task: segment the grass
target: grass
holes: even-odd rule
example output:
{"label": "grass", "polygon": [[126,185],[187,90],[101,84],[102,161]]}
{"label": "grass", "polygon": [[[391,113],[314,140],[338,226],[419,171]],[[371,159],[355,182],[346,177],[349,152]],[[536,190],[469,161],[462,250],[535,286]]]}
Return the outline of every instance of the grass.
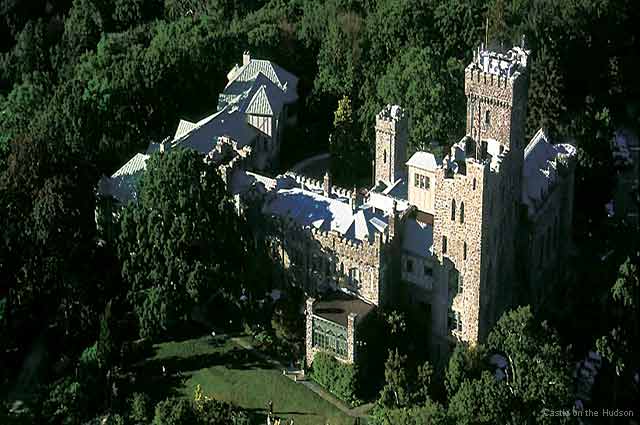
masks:
{"label": "grass", "polygon": [[[157,401],[169,396],[184,396],[191,399],[196,385],[200,384],[204,393],[219,399],[237,404],[248,411],[256,424],[266,424],[266,410],[269,399],[273,402],[274,413],[287,421],[292,417],[297,425],[352,425],[355,419],[350,417],[300,384],[294,383],[262,360],[236,345],[230,340],[215,340],[208,336],[184,341],[163,343],[155,346],[155,355],[143,363],[140,375],[144,381],[138,383],[144,391]],[[168,376],[162,376],[162,365],[166,368]],[[178,371],[184,376],[182,380],[176,375]]]}

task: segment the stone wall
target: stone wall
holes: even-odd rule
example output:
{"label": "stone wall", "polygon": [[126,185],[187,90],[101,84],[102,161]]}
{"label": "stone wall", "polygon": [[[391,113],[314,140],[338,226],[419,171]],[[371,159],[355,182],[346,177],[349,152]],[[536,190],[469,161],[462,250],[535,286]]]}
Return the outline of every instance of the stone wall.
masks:
{"label": "stone wall", "polygon": [[292,220],[272,217],[276,230],[271,240],[273,247],[272,252],[280,257],[278,261],[282,261],[289,283],[297,284],[310,294],[319,293],[342,286],[363,299],[375,305],[380,303],[384,290],[381,286],[381,266],[385,242],[378,233],[372,242],[347,240],[336,232],[302,228]]}
{"label": "stone wall", "polygon": [[405,169],[408,132],[408,121],[403,111],[399,108],[399,113],[397,117],[391,117],[391,106],[387,105],[376,117],[375,178],[375,183],[382,181],[389,183],[395,182]]}
{"label": "stone wall", "polygon": [[[436,196],[434,222],[434,251],[439,262],[443,267],[441,278],[438,284],[447,288],[448,296],[444,298],[452,301],[451,309],[460,313],[462,320],[462,332],[453,331],[453,335],[460,339],[472,343],[478,342],[478,325],[480,318],[480,302],[483,250],[483,211],[486,201],[486,191],[485,178],[489,172],[488,167],[473,160],[466,160],[466,175],[458,174],[447,177],[444,169],[439,169],[436,175],[438,190]],[[459,294],[451,290],[450,279],[455,279],[456,272],[462,277],[463,289]],[[456,204],[454,220],[452,220],[452,207],[454,199]],[[447,333],[447,329],[438,329],[436,334],[442,335]],[[441,314],[448,314],[440,305],[436,310]],[[461,208],[464,203],[464,222],[461,221]],[[446,254],[444,250],[444,238],[446,238]]]}
{"label": "stone wall", "polygon": [[[313,345],[313,317],[314,319],[313,307],[316,300],[313,298],[308,298],[306,302],[305,317],[306,322],[305,353],[306,366],[309,367],[312,365],[315,355],[322,350]],[[346,359],[335,356],[337,360],[348,364],[352,364],[356,362],[357,357],[356,328],[360,318],[356,313],[349,313],[347,320],[347,357]]]}

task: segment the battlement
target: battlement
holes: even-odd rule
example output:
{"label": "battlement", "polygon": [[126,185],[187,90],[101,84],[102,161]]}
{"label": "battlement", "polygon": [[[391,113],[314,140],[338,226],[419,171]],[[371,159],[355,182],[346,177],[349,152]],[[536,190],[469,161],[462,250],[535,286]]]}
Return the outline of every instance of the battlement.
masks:
{"label": "battlement", "polygon": [[290,217],[272,216],[272,218],[283,235],[303,234],[307,235],[309,239],[315,241],[326,251],[330,251],[339,256],[345,256],[351,258],[358,258],[363,259],[363,262],[373,266],[376,264],[384,245],[388,241],[379,233],[375,232],[373,241],[363,241],[346,238],[337,232],[331,230],[327,231],[314,228],[304,228]]}
{"label": "battlement", "polygon": [[521,46],[516,46],[504,53],[489,50],[484,47],[484,45],[480,45],[474,53],[474,57],[470,66],[487,74],[493,75],[507,79],[515,79],[518,73],[527,69],[530,51],[524,49],[524,39]]}
{"label": "battlement", "polygon": [[[292,171],[287,171],[284,175],[292,178],[298,183],[308,188],[319,190],[323,190],[323,181],[298,174]],[[345,198],[350,199],[354,194],[353,189],[348,189],[335,186],[331,186],[331,192],[334,197]]]}
{"label": "battlement", "polygon": [[376,122],[399,122],[405,118],[405,112],[403,108],[398,105],[393,105],[387,104],[376,116]]}

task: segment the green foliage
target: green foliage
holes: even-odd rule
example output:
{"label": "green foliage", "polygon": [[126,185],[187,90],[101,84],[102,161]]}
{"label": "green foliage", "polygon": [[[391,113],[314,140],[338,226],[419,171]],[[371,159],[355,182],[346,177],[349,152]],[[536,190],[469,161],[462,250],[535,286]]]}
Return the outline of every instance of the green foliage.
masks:
{"label": "green foliage", "polygon": [[542,325],[536,323],[529,307],[520,307],[503,315],[488,336],[487,345],[490,350],[503,353],[508,361],[509,367],[506,384],[521,410],[512,409],[515,415],[519,415],[523,418],[534,414],[540,423],[552,423],[556,418],[545,417],[541,412],[544,407],[555,409],[570,408],[572,404],[571,396],[572,382],[567,354],[560,344],[556,333],[543,323]]}
{"label": "green foliage", "polygon": [[638,318],[637,313],[640,308],[640,281],[637,267],[628,256],[622,265],[620,265],[617,279],[611,290],[612,296],[615,301],[621,304],[629,312],[629,316]]}
{"label": "green foliage", "polygon": [[176,321],[177,307],[173,305],[173,301],[168,291],[160,287],[152,287],[143,294],[142,304],[138,307],[136,311],[139,321],[140,338],[157,338],[167,332]]}
{"label": "green foliage", "polygon": [[53,424],[74,425],[79,423],[83,418],[85,413],[84,410],[85,405],[84,394],[80,384],[68,378],[63,378],[50,386],[48,395],[43,405],[43,412],[49,423]]}
{"label": "green foliage", "polygon": [[480,378],[472,381],[467,380],[463,382],[458,390],[450,400],[448,411],[448,415],[455,423],[460,425],[483,424],[509,423],[508,417],[513,410],[511,403],[512,396],[507,385],[497,381],[491,373],[484,371]]}
{"label": "green foliage", "polygon": [[140,393],[136,392],[129,399],[129,420],[132,425],[145,425],[149,423],[151,419],[151,410],[150,399],[148,395],[144,393]]}
{"label": "green foliage", "polygon": [[160,402],[156,405],[154,417],[151,425],[188,425],[197,423],[197,419],[193,408],[191,404],[188,400],[175,398],[169,398]]}
{"label": "green foliage", "polygon": [[402,51],[387,68],[385,73],[379,78],[377,85],[377,96],[382,102],[403,105],[409,112],[410,119],[409,132],[409,151],[428,150],[433,146],[441,145],[446,146],[463,135],[465,100],[462,94],[460,77],[463,73],[463,63],[454,59],[443,58],[438,53],[427,48],[410,48]]}
{"label": "green foliage", "polygon": [[358,177],[362,175],[363,165],[367,163],[368,152],[366,146],[359,142],[354,136],[356,133],[356,127],[354,123],[352,106],[350,100],[346,95],[339,100],[337,108],[334,114],[333,131],[330,137],[330,143],[329,148],[331,155],[331,173],[338,183],[344,185],[353,184]]}
{"label": "green foliage", "polygon": [[384,407],[379,405],[374,408],[367,423],[374,425],[421,425],[425,424],[434,425],[443,425],[451,423],[447,420],[446,410],[438,403],[430,400],[425,403],[406,408],[401,408],[395,409]]}
{"label": "green foliage", "polygon": [[113,326],[113,319],[111,315],[112,303],[111,301],[106,304],[105,311],[100,320],[100,326],[99,337],[97,343],[97,348],[96,353],[99,364],[101,368],[106,369],[112,366],[118,351],[112,330]]}
{"label": "green foliage", "polygon": [[147,169],[140,181],[138,202],[131,204],[124,209],[122,216],[119,250],[123,265],[123,276],[132,285],[130,296],[137,308],[141,326],[141,335],[157,336],[161,330],[166,329],[176,317],[177,312],[187,313],[192,304],[204,301],[208,295],[218,289],[225,289],[233,293],[239,292],[238,280],[242,281],[246,243],[245,231],[224,189],[224,184],[213,167],[204,163],[199,153],[189,150],[177,150],[164,155],[155,155],[147,162]]}
{"label": "green foliage", "polygon": [[459,390],[463,382],[478,376],[480,367],[480,362],[482,354],[482,349],[478,347],[471,348],[467,345],[461,343],[456,345],[450,357],[445,376],[445,387],[450,398]]}
{"label": "green foliage", "polygon": [[313,379],[330,392],[342,400],[346,402],[354,404],[358,402],[357,393],[357,370],[355,366],[341,363],[328,353],[320,352],[314,356],[312,375]]}
{"label": "green foliage", "polygon": [[384,406],[396,408],[400,408],[409,406],[411,401],[411,391],[409,387],[409,381],[407,375],[407,356],[399,354],[398,349],[393,350],[389,350],[388,358],[385,364],[385,381],[386,383],[381,392],[379,402]]}

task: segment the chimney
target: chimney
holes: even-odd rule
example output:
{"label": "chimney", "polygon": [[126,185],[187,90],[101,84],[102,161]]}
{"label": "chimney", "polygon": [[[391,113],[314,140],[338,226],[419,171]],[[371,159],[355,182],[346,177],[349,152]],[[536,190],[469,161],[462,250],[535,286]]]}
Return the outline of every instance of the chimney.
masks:
{"label": "chimney", "polygon": [[355,211],[359,205],[358,206],[357,197],[357,191],[355,186],[354,185],[353,189],[350,194],[350,198],[349,201],[352,211],[356,212]]}
{"label": "chimney", "polygon": [[247,50],[248,51],[244,51],[243,56],[243,66],[248,64],[251,60],[250,52]]}
{"label": "chimney", "polygon": [[331,197],[332,189],[332,182],[331,177],[329,171],[327,171],[324,177],[323,184],[323,193],[325,197]]}
{"label": "chimney", "polygon": [[393,238],[395,234],[397,221],[397,202],[394,198],[393,202],[393,206],[389,216],[389,238]]}

